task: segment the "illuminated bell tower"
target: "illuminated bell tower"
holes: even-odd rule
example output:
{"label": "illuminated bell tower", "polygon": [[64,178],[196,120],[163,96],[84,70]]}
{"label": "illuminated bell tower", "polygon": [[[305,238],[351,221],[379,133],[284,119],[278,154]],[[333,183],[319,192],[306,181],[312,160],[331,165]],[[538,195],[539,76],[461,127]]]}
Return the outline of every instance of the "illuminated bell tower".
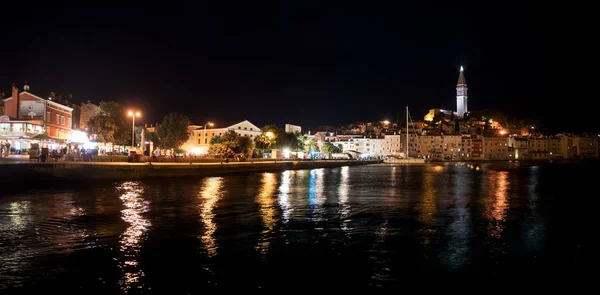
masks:
{"label": "illuminated bell tower", "polygon": [[464,117],[464,114],[468,112],[467,101],[468,96],[467,95],[467,90],[468,90],[466,82],[464,75],[464,70],[462,66],[460,68],[460,72],[457,86],[456,91],[457,89],[457,114],[460,118]]}

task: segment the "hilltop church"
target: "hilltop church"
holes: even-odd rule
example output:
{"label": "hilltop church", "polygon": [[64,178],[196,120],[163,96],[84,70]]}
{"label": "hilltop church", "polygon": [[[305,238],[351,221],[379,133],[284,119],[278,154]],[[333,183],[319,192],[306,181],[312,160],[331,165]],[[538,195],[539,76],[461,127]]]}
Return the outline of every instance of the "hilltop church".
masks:
{"label": "hilltop church", "polygon": [[456,91],[456,102],[457,106],[456,111],[447,110],[441,109],[430,109],[428,114],[425,115],[424,120],[427,121],[433,121],[434,117],[441,113],[445,115],[451,115],[453,114],[461,118],[468,113],[468,101],[467,90],[468,90],[464,74],[464,70],[461,65]]}

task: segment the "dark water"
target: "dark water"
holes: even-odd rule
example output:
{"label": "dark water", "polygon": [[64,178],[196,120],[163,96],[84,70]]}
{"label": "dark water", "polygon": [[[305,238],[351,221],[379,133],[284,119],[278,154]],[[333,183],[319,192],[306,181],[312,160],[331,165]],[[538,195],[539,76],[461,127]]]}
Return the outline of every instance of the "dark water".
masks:
{"label": "dark water", "polygon": [[218,287],[259,288],[291,288],[295,286],[400,287],[411,277],[438,276],[530,276],[534,274],[575,273],[584,267],[581,209],[585,204],[586,192],[596,186],[588,172],[597,164],[557,164],[529,165],[514,163],[480,164],[480,171],[463,166],[393,166],[381,165],[202,178],[195,180],[176,180],[62,184],[56,188],[41,187],[0,196],[0,292],[23,291],[70,291],[112,293],[158,293],[185,294]]}

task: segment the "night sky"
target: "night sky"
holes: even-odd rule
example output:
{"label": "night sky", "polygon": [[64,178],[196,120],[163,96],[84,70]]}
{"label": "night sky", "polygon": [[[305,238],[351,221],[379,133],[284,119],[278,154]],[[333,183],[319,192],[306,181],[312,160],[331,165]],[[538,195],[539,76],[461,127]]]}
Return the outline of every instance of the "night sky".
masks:
{"label": "night sky", "polygon": [[[109,8],[62,7],[52,3],[4,7],[1,28],[0,90],[9,96],[11,83],[27,80],[34,94],[46,96],[52,91],[65,94],[73,93],[74,101],[118,100],[125,105],[142,109],[144,122],[157,123],[167,112],[183,112],[199,125],[208,119],[214,122],[247,119],[258,125],[291,123],[305,126],[336,125],[362,120],[395,120],[398,111],[402,117],[407,103],[414,118],[421,119],[430,107],[456,109],[455,90],[460,65],[464,66],[468,85],[470,109],[498,109],[516,117],[537,119],[550,126],[559,126],[550,114],[562,109],[551,102],[558,99],[552,88],[552,62],[548,61],[547,41],[550,31],[544,11],[523,1],[512,4],[502,1],[495,4],[463,1],[447,1],[442,6],[425,0],[411,7],[402,0],[387,4],[352,5],[348,2],[312,5],[305,1],[284,1],[280,2],[252,1],[205,3],[168,1],[159,7],[145,6]],[[575,107],[564,106],[574,112],[567,119],[576,117]]]}

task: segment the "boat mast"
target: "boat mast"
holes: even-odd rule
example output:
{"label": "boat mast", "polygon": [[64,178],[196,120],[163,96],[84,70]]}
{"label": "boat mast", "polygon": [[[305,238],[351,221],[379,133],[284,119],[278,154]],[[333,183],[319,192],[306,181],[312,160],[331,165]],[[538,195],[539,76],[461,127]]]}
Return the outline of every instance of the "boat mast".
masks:
{"label": "boat mast", "polygon": [[409,136],[408,129],[409,131],[408,125],[409,127],[409,123],[408,104],[406,107],[406,125],[407,123],[406,130],[406,136],[407,140],[406,145],[406,158],[410,157],[409,156],[409,147],[408,149],[409,143]]}

